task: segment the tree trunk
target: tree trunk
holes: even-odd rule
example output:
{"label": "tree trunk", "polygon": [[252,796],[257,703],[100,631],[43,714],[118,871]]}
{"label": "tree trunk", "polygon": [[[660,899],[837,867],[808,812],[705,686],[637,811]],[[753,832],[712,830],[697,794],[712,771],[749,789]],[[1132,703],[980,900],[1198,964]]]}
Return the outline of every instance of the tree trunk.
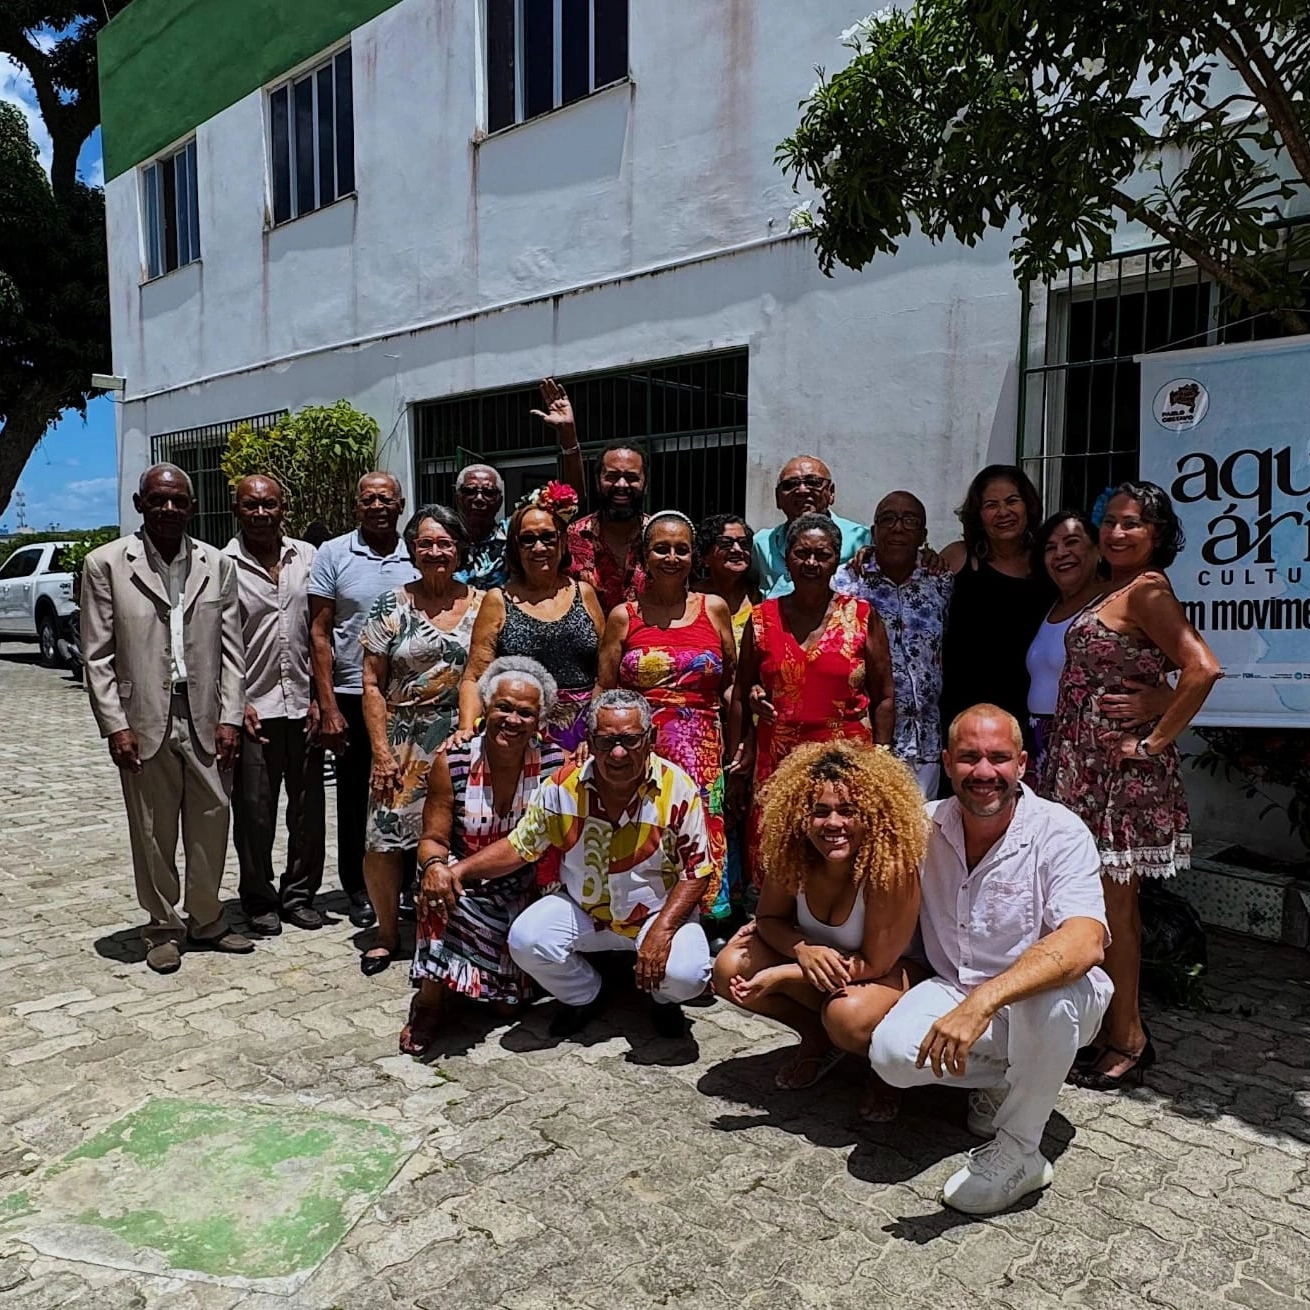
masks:
{"label": "tree trunk", "polygon": [[0,516],[7,510],[16,484],[36,446],[58,415],[57,394],[49,390],[33,388],[19,393],[10,407],[8,417],[0,431]]}

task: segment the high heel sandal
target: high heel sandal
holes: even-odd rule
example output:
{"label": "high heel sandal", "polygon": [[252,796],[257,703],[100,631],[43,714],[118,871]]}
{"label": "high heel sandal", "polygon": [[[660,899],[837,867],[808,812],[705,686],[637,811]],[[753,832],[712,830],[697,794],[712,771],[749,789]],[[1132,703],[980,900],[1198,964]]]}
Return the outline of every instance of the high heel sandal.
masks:
{"label": "high heel sandal", "polygon": [[1112,1053],[1133,1062],[1121,1074],[1113,1075],[1091,1068],[1073,1071],[1069,1079],[1076,1085],[1089,1090],[1108,1092],[1115,1091],[1128,1085],[1141,1086],[1147,1069],[1151,1068],[1156,1062],[1156,1051],[1148,1034],[1144,1047],[1136,1055],[1106,1042],[1101,1049],[1101,1054]]}
{"label": "high heel sandal", "polygon": [[398,1046],[402,1054],[418,1057],[424,1055],[436,1038],[439,1030],[442,1005],[423,1005],[417,992],[410,1002],[407,1022],[400,1032]]}

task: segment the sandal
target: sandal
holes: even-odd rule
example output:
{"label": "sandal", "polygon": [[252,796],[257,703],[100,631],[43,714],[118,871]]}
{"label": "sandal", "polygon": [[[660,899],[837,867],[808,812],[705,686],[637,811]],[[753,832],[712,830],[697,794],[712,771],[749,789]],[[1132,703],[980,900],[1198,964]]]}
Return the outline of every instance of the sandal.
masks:
{"label": "sandal", "polygon": [[1073,1071],[1069,1079],[1074,1085],[1090,1090],[1108,1092],[1117,1090],[1127,1085],[1142,1086],[1145,1071],[1156,1063],[1156,1053],[1149,1035],[1143,1048],[1137,1053],[1128,1052],[1109,1043],[1103,1044],[1102,1054],[1112,1053],[1133,1062],[1123,1071],[1115,1076],[1093,1068]]}
{"label": "sandal", "polygon": [[399,1034],[399,1049],[402,1054],[418,1057],[424,1055],[435,1039],[439,1030],[442,1006],[423,1005],[416,992],[410,1004],[407,1021]]}
{"label": "sandal", "polygon": [[393,959],[393,949],[381,946],[372,948],[360,957],[360,971],[366,976],[373,976],[380,973],[389,967]]}
{"label": "sandal", "polygon": [[[775,1074],[775,1086],[781,1090],[803,1090],[814,1086],[832,1070],[845,1056],[845,1052],[834,1046],[830,1046],[822,1054],[790,1059]],[[808,1066],[813,1066],[814,1070],[813,1075],[804,1081],[792,1081],[788,1076]]]}

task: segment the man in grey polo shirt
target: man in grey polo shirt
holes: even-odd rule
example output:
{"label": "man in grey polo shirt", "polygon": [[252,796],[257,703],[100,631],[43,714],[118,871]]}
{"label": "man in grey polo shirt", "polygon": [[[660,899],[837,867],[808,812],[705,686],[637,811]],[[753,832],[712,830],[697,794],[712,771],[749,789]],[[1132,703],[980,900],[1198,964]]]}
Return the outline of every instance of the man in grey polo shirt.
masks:
{"label": "man in grey polo shirt", "polygon": [[358,638],[370,609],[377,596],[419,577],[397,528],[405,503],[398,480],[388,472],[370,472],[360,479],[356,505],[357,529],[325,542],[318,550],[309,579],[312,664],[320,709],[321,739],[336,755],[338,875],[350,900],[349,921],[359,928],[370,927],[376,920],[363,883],[363,861],[372,756],[362,710],[363,649]]}

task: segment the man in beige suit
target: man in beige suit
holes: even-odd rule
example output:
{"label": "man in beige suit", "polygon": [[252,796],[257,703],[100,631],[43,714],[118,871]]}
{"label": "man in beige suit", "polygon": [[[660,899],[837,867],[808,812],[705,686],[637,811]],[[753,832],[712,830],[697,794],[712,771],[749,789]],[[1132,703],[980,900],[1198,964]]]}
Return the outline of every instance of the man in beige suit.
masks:
{"label": "man in beige suit", "polygon": [[[230,952],[250,952],[254,944],[227,929],[218,896],[227,848],[232,769],[239,749],[245,697],[243,647],[235,568],[230,558],[185,534],[194,503],[189,476],[175,465],[158,464],[144,472],[133,504],[143,518],[143,530],[95,550],[86,558],[81,595],[82,644],[91,706],[122,780],[139,903],[150,918],[143,932],[148,947],[146,963],[158,973],[177,970],[183,943]],[[180,820],[186,865],[185,920],[176,909],[181,890],[175,857]]]}

